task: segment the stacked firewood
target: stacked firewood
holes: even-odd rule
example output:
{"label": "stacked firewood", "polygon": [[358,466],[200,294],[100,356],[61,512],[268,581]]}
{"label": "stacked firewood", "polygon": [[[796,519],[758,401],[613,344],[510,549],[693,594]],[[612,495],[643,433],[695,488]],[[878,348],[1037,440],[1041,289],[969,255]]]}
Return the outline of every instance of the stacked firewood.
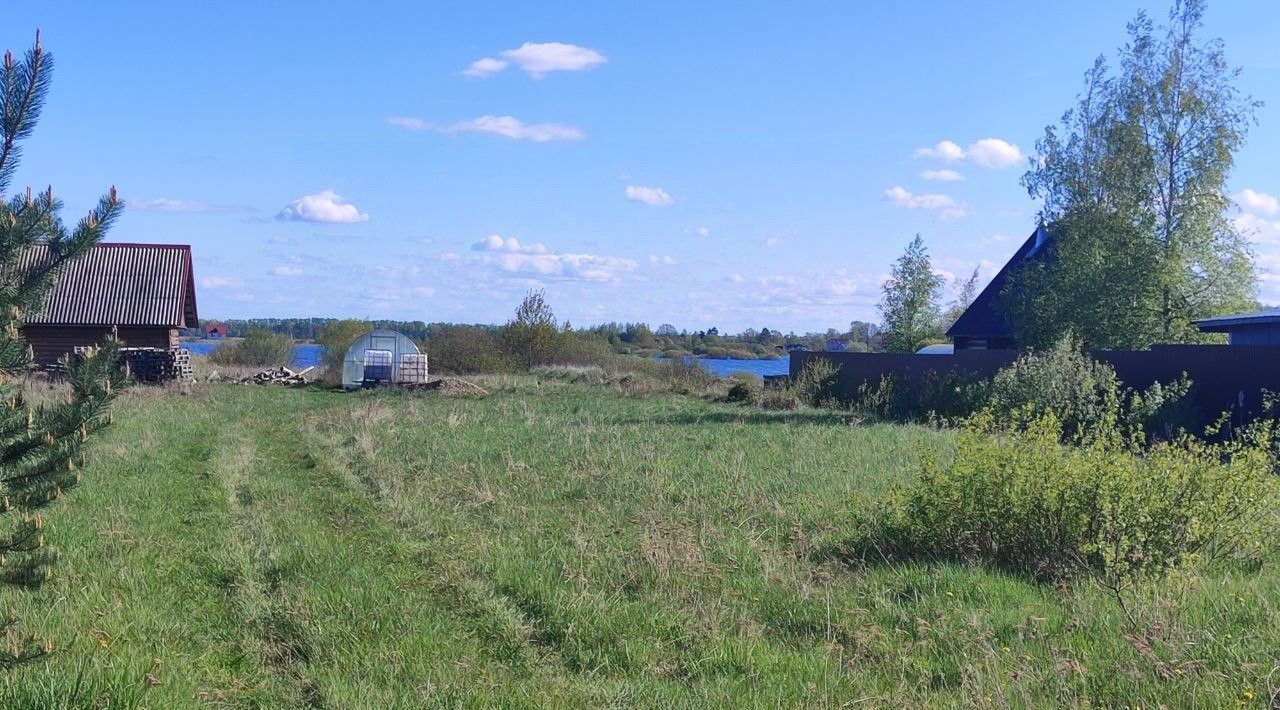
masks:
{"label": "stacked firewood", "polygon": [[173,349],[138,347],[127,347],[119,349],[121,364],[126,367],[136,381],[152,383],[193,379],[190,352],[184,349]]}
{"label": "stacked firewood", "polygon": [[312,366],[296,372],[287,367],[282,366],[277,368],[268,368],[253,375],[240,380],[240,384],[279,385],[298,385],[307,383],[306,375],[316,368]]}

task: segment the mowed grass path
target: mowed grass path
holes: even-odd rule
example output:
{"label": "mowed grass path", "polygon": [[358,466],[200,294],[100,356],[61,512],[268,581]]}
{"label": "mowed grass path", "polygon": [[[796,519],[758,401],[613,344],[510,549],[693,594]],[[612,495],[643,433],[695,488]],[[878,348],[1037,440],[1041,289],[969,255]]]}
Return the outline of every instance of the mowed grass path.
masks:
{"label": "mowed grass path", "polygon": [[486,399],[211,386],[186,395],[133,392],[118,407],[115,426],[96,441],[86,483],[50,512],[46,536],[65,553],[53,580],[36,593],[0,592],[28,629],[53,639],[59,650],[46,661],[0,674],[0,706],[243,707],[688,707],[1133,705],[1263,706],[1267,673],[1280,659],[1280,559],[1249,569],[1225,566],[1172,580],[1135,597],[1136,624],[1126,624],[1118,604],[1089,584],[1054,590],[982,568],[928,563],[849,569],[824,551],[848,533],[852,520],[915,470],[920,455],[947,456],[949,436],[926,428],[856,425],[826,412],[763,413],[675,395],[630,396],[604,389],[523,378],[496,382]]}

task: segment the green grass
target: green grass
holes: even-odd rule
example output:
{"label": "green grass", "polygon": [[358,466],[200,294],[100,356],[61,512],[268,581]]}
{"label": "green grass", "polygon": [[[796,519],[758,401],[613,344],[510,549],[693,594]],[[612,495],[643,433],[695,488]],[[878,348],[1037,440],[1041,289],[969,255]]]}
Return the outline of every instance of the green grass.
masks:
{"label": "green grass", "polygon": [[913,474],[919,454],[946,455],[949,435],[924,428],[856,425],[843,416],[817,411],[766,413],[671,395],[631,396],[603,387],[513,378],[494,382],[489,398],[208,386],[187,394],[131,393],[117,407],[116,424],[96,441],[86,483],[48,513],[47,537],[64,552],[56,577],[37,592],[0,591],[25,628],[53,640],[58,650],[46,660],[0,674],[0,706],[234,707],[627,706],[1018,706],[1045,705],[1263,707],[1267,675],[1280,660],[1280,557],[1248,570],[1226,565],[1181,576],[1135,595],[1130,624],[1116,603],[1091,584],[1053,589],[983,568],[923,563],[850,569],[823,552],[895,483]]}

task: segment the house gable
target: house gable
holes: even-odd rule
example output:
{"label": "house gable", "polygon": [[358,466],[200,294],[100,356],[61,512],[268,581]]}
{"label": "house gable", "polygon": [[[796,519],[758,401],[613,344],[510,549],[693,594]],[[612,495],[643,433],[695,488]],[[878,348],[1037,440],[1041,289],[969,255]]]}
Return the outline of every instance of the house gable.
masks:
{"label": "house gable", "polygon": [[1013,272],[1030,260],[1042,260],[1049,257],[1053,244],[1053,238],[1044,227],[1038,227],[1019,248],[964,312],[948,330],[946,335],[951,338],[957,349],[999,349],[1017,347],[1015,330],[1007,314],[998,302]]}

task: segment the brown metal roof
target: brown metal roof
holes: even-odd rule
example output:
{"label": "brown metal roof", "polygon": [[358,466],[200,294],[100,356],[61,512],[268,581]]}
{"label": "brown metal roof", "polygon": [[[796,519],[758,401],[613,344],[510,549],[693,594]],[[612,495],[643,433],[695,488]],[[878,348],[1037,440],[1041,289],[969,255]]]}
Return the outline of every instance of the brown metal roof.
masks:
{"label": "brown metal roof", "polygon": [[[68,263],[55,278],[55,283],[39,312],[27,315],[26,322],[32,324],[146,326],[186,327],[198,323],[197,317],[191,251],[188,245],[130,244],[104,243],[97,246],[86,256]],[[32,269],[48,262],[49,256],[46,246],[35,246],[23,252],[15,265],[19,269]]]}

